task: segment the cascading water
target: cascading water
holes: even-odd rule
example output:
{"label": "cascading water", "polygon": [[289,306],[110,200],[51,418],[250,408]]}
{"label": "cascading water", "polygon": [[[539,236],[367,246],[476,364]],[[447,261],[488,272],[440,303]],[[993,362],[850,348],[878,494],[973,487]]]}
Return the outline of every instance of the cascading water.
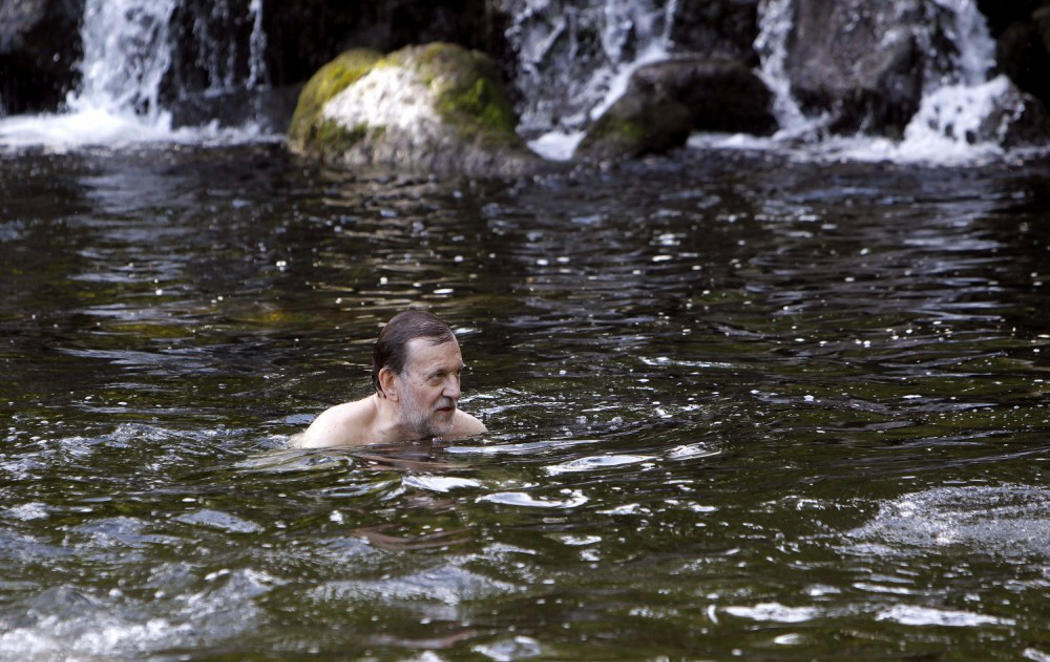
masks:
{"label": "cascading water", "polygon": [[[262,1],[253,0],[246,6],[251,29],[247,47],[243,49],[228,35],[235,7],[227,0],[204,4],[206,9],[181,0],[86,0],[81,32],[84,54],[80,64],[81,84],[67,96],[65,112],[51,115],[11,117],[0,120],[0,145],[16,146],[41,145],[56,149],[91,144],[115,145],[155,141],[245,140],[259,137],[260,129],[250,116],[238,127],[220,129],[216,120],[204,121],[201,126],[173,127],[172,111],[164,105],[162,92],[166,77],[170,77],[177,56],[194,64],[200,94],[213,96],[237,90],[250,90],[266,85],[267,77],[263,58],[266,42],[262,27]],[[180,11],[190,17],[192,39],[177,39],[174,33]],[[179,47],[195,49],[194,53],[177,53]],[[237,54],[241,50],[247,50],[246,63]]]}
{"label": "cascading water", "polygon": [[[184,7],[191,18],[190,33],[194,51],[188,59],[192,60],[205,94],[216,95],[243,88],[249,89],[266,83],[267,75],[263,54],[266,44],[265,34],[262,27],[262,0],[251,0],[244,8],[237,5],[245,0],[215,0],[204,7]],[[251,22],[250,35],[247,40],[247,50],[237,37],[241,23]],[[247,16],[242,15],[246,10]]]}
{"label": "cascading water", "polygon": [[792,0],[765,0],[759,6],[759,33],[754,46],[761,59],[758,74],[773,94],[773,111],[781,128],[780,135],[792,135],[809,131],[815,123],[819,124],[821,120],[808,120],[791,93],[791,84],[786,70],[787,42],[792,26],[791,12],[793,5]]}
{"label": "cascading water", "polygon": [[[973,0],[928,0],[924,19],[911,26],[912,35],[923,51],[922,96],[918,110],[907,124],[899,141],[869,135],[827,136],[828,113],[806,115],[792,94],[792,84],[787,65],[795,5],[794,0],[762,0],[759,5],[759,34],[754,45],[762,61],[758,72],[774,95],[774,111],[781,128],[773,140],[774,144],[797,143],[801,137],[804,147],[820,155],[846,159],[942,162],[964,161],[1002,152],[996,135],[982,135],[981,130],[997,112],[1008,120],[1017,102],[1010,97],[1013,85],[1003,76],[988,78],[995,65],[995,44],[989,34],[986,23]],[[894,7],[892,2],[878,9],[886,12],[914,10],[915,4]],[[711,141],[695,140],[693,144],[712,145]],[[757,141],[741,141],[748,146],[755,146]],[[862,3],[853,3],[858,14]]]}
{"label": "cascading water", "polygon": [[579,139],[588,120],[598,115],[622,94],[631,73],[641,65],[667,58],[671,44],[670,36],[677,5],[676,0],[603,0],[596,2],[581,0],[511,0],[504,4],[513,21],[507,37],[517,54],[517,85],[523,99],[519,132],[534,140],[532,147],[550,158],[568,158]]}
{"label": "cascading water", "polygon": [[170,115],[163,112],[159,100],[160,82],[172,62],[169,35],[169,24],[176,0],[140,1],[87,0],[82,31],[84,55],[81,65],[82,80],[79,90],[67,96],[67,104],[72,113],[91,113],[97,111],[107,114],[139,117],[145,125],[170,127]]}
{"label": "cascading water", "polygon": [[[758,34],[752,46],[759,62],[756,72],[774,93],[774,113],[781,128],[772,139],[736,136],[731,139],[700,137],[693,145],[743,145],[751,147],[792,148],[820,157],[938,161],[968,159],[1001,151],[999,136],[988,135],[989,118],[998,113],[1010,118],[1009,82],[1004,76],[988,80],[994,65],[995,45],[973,0],[938,0],[875,2],[871,0],[845,0],[835,8],[853,16],[883,40],[911,40],[918,51],[914,105],[898,128],[903,137],[894,141],[879,134],[877,117],[855,134],[832,128],[833,114],[826,110],[804,110],[792,94],[791,49],[796,47],[793,21],[800,4],[797,0],[760,0],[758,7]],[[516,83],[522,99],[520,133],[531,140],[532,148],[549,158],[568,158],[589,122],[599,116],[620,96],[630,76],[639,66],[664,59],[685,50],[671,39],[678,9],[675,0],[507,0],[503,6],[512,19],[507,36],[518,57]]]}
{"label": "cascading water", "polygon": [[989,80],[988,74],[995,66],[995,41],[990,37],[985,20],[972,0],[934,0],[938,6],[948,11],[951,19],[945,26],[946,34],[957,49],[953,59],[954,69],[947,74],[928,74],[924,86],[924,95],[919,110],[906,128],[903,142],[897,147],[900,154],[938,155],[942,158],[966,158],[976,151],[999,152],[998,144],[993,140],[977,138],[980,127],[997,110],[1012,102],[1006,97],[1011,88],[1009,81],[1003,74]]}

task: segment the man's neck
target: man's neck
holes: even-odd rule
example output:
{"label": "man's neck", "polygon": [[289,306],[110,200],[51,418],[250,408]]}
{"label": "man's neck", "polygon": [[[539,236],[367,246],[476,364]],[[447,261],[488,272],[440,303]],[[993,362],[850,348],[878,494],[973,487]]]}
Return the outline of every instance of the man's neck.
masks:
{"label": "man's neck", "polygon": [[373,421],[372,431],[377,441],[386,442],[417,440],[419,436],[415,430],[406,429],[400,420],[399,409],[397,403],[377,393],[371,396],[376,415]]}

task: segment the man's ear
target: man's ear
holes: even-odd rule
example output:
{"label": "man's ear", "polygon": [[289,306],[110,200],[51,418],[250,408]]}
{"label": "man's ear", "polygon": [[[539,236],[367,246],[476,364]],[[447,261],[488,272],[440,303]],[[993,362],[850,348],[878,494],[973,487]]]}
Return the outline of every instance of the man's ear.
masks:
{"label": "man's ear", "polygon": [[384,366],[378,373],[379,384],[384,395],[393,401],[398,401],[398,395],[396,385],[396,374],[388,367]]}

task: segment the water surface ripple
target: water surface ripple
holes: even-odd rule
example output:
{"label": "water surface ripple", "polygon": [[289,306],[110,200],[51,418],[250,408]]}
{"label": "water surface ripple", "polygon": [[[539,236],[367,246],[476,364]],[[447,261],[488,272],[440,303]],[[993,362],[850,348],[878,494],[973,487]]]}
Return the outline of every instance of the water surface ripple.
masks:
{"label": "water surface ripple", "polygon": [[[443,181],[321,172],[287,158],[277,146],[253,145],[0,155],[0,266],[6,294],[0,301],[0,403],[7,411],[0,466],[0,659],[112,659],[817,659],[1050,659],[1046,634],[1050,511],[1046,482],[1050,250],[1048,164],[940,170],[881,164],[806,164],[768,155],[697,150],[630,166],[509,181]],[[462,407],[483,417],[492,431],[483,438],[321,451],[289,450],[288,438],[328,404],[366,394],[370,345],[382,321],[409,304],[428,306],[454,323],[469,364]]]}

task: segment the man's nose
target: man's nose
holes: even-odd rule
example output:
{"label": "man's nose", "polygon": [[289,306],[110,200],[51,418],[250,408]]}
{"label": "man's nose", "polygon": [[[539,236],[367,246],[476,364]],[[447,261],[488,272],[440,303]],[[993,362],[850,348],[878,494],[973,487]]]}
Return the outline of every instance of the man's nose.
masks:
{"label": "man's nose", "polygon": [[443,396],[454,400],[458,400],[461,394],[460,381],[457,376],[450,376],[445,382],[444,388],[442,392]]}

